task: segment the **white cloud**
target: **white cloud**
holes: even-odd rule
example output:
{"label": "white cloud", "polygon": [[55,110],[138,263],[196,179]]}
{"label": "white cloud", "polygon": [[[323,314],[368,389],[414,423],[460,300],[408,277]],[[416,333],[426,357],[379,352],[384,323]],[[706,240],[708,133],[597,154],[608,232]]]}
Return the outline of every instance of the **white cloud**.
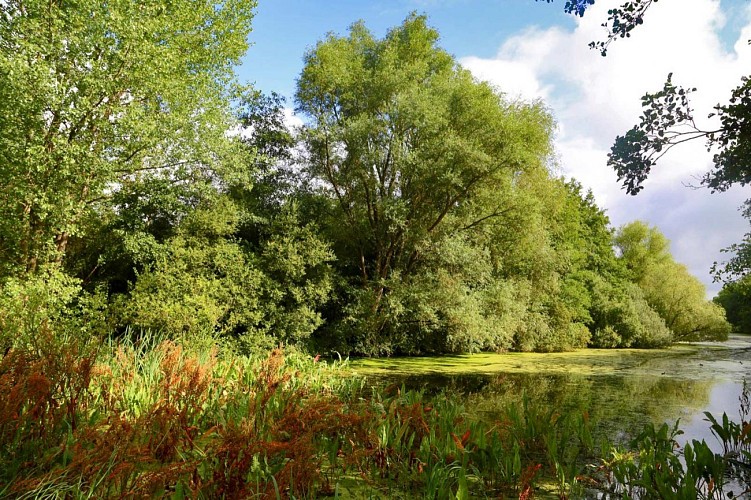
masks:
{"label": "white cloud", "polygon": [[284,122],[287,127],[291,129],[295,129],[299,128],[303,126],[303,121],[300,117],[295,114],[294,109],[285,107],[283,110],[284,114]]}
{"label": "white cloud", "polygon": [[475,57],[468,57],[462,60],[463,66],[470,70],[474,76],[482,80],[491,81],[501,80],[503,85],[498,88],[512,99],[520,98],[530,100],[537,98],[548,99],[548,88],[543,88],[533,69],[527,65],[517,61],[497,59],[488,60]]}
{"label": "white cloud", "polygon": [[638,122],[641,111],[641,95],[661,89],[668,73],[672,71],[675,84],[699,89],[691,97],[698,123],[704,125],[713,105],[727,101],[730,92],[751,69],[751,48],[746,41],[751,38],[751,23],[744,27],[732,50],[725,49],[718,34],[726,19],[718,0],[685,0],[654,3],[645,17],[645,23],[634,31],[632,38],[612,42],[606,58],[588,47],[589,41],[604,39],[602,24],[607,17],[607,10],[623,2],[619,0],[601,0],[589,9],[573,31],[531,28],[509,39],[500,47],[495,58],[466,57],[459,61],[477,77],[492,83],[512,96],[545,99],[560,123],[556,140],[563,174],[576,178],[593,191],[600,206],[606,208],[615,226],[638,218],[655,225],[671,239],[673,255],[707,284],[711,292],[718,291],[708,272],[712,262],[725,258],[719,249],[741,239],[749,226],[736,209],[751,192],[737,187],[728,193],[711,195],[708,189],[691,190],[683,184],[699,184],[696,179],[711,168],[711,156],[699,142],[675,148],[661,160],[638,197],[628,196],[621,190],[614,173],[606,164],[608,152],[616,135],[622,134]]}

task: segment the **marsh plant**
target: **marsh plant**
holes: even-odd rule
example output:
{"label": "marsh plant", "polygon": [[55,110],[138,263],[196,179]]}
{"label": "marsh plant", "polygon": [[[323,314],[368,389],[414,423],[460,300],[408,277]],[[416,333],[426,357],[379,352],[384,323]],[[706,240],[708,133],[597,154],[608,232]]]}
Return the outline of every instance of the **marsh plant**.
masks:
{"label": "marsh plant", "polygon": [[104,343],[63,337],[42,329],[36,339],[10,348],[0,361],[0,389],[6,396],[0,403],[0,495],[11,498],[51,497],[266,498],[310,498],[344,494],[406,498],[531,497],[543,493],[571,499],[597,494],[607,498],[719,498],[749,492],[748,468],[751,463],[748,389],[742,394],[740,422],[705,415],[723,451],[715,453],[703,440],[677,447],[678,426],[649,426],[629,444],[616,446],[594,441],[589,414],[579,410],[562,412],[548,405],[534,404],[526,396],[506,403],[491,416],[468,407],[453,393],[429,394],[396,386],[370,388],[341,361],[328,362],[293,349],[277,348],[263,355],[240,356],[227,345],[210,338],[168,340],[148,335]]}
{"label": "marsh plant", "polygon": [[749,388],[745,381],[740,399],[739,422],[732,421],[725,412],[719,419],[708,412],[704,413],[705,419],[722,452],[718,453],[703,440],[693,440],[681,447],[676,439],[683,434],[677,422],[672,426],[665,424],[658,426],[650,424],[626,447],[610,447],[603,450],[602,464],[593,475],[593,483],[603,492],[604,498],[638,498],[715,499],[741,497],[751,494],[751,424],[749,420]]}
{"label": "marsh plant", "polygon": [[275,349],[264,357],[239,356],[209,341],[138,340],[108,343],[76,342],[55,343],[41,331],[37,348],[23,345],[9,350],[0,363],[0,387],[6,395],[0,408],[0,494],[9,497],[79,497],[308,498],[329,495],[346,489],[388,496],[444,498],[473,495],[530,496],[539,485],[555,477],[561,496],[572,491],[583,468],[582,454],[590,449],[586,421],[534,408],[527,403],[507,408],[503,418],[490,422],[471,416],[457,398],[446,395],[430,398],[421,392],[394,387],[367,394],[361,379],[347,375],[346,362],[328,363],[298,352]]}

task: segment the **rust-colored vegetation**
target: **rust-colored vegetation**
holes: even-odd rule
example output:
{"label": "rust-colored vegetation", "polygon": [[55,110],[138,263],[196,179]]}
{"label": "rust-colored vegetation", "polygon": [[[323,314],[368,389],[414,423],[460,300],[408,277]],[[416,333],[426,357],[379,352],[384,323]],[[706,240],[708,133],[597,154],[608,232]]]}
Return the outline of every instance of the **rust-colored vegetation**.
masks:
{"label": "rust-colored vegetation", "polygon": [[[699,442],[685,448],[691,467],[684,470],[675,453],[673,434],[664,429],[646,429],[634,452],[613,448],[595,450],[587,414],[559,414],[553,409],[532,406],[525,397],[520,405],[509,404],[494,422],[479,417],[448,395],[432,398],[396,387],[366,392],[358,379],[342,376],[340,365],[323,363],[308,355],[276,349],[260,360],[223,352],[216,347],[200,349],[175,341],[126,343],[113,346],[59,338],[43,328],[33,342],[9,348],[0,363],[0,496],[12,498],[316,498],[343,494],[403,498],[467,498],[472,495],[496,498],[532,498],[543,490],[563,498],[576,498],[593,490],[651,495],[653,491],[679,491],[699,485],[710,499],[723,490],[724,459]],[[712,430],[731,453],[748,456],[748,419],[737,425],[726,418],[712,421]],[[652,474],[656,480],[644,487],[644,474]],[[709,471],[707,476],[693,476],[695,470]],[[586,464],[600,461],[603,465],[593,469]]]}
{"label": "rust-colored vegetation", "polygon": [[554,455],[538,448],[547,442],[569,443],[569,428],[552,418],[529,422],[510,412],[508,421],[492,423],[469,418],[460,404],[446,397],[428,403],[420,393],[398,389],[370,394],[350,378],[337,377],[335,369],[310,357],[275,349],[263,359],[221,355],[216,348],[193,352],[185,345],[168,340],[151,346],[129,344],[107,347],[48,339],[49,349],[16,347],[8,351],[0,362],[0,448],[0,493],[8,497],[42,496],[116,498],[309,498],[333,495],[343,489],[406,497],[417,495],[440,498],[473,490],[494,496],[530,496],[539,471],[555,474]]}

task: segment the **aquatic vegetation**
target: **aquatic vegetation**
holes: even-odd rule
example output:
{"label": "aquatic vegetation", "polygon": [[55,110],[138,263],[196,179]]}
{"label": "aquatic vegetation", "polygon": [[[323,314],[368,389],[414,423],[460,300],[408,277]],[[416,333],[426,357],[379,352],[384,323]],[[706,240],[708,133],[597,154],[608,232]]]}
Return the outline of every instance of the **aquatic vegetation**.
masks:
{"label": "aquatic vegetation", "polygon": [[596,471],[594,484],[605,493],[605,498],[645,498],[710,499],[731,498],[751,493],[751,484],[748,480],[748,460],[742,465],[746,468],[745,475],[729,469],[731,463],[727,454],[723,455],[714,452],[705,441],[694,440],[680,448],[675,438],[682,433],[677,423],[672,428],[666,424],[657,427],[649,424],[633,441],[628,449],[614,448],[607,450],[608,457]]}
{"label": "aquatic vegetation", "polygon": [[[725,448],[722,454],[712,452],[706,443],[696,441],[676,450],[677,427],[648,427],[631,442],[614,444],[595,435],[598,423],[589,411],[553,400],[541,405],[513,385],[508,388],[521,397],[494,400],[495,410],[487,413],[478,400],[451,392],[429,393],[397,385],[367,387],[348,362],[328,362],[291,350],[274,349],[264,357],[239,356],[210,341],[131,340],[103,344],[79,342],[45,342],[42,331],[37,346],[12,349],[0,361],[0,387],[8,396],[0,404],[0,495],[12,498],[38,497],[307,498],[334,495],[423,498],[513,497],[526,498],[548,494],[563,498],[580,498],[596,490],[607,495],[641,497],[663,494],[710,494],[728,489],[723,473],[747,470],[750,450],[748,417],[739,422],[707,415],[707,423]],[[748,398],[740,403],[748,415]]]}
{"label": "aquatic vegetation", "polygon": [[574,477],[562,474],[589,445],[576,436],[588,434],[571,426],[573,419],[529,407],[509,407],[504,418],[491,423],[473,417],[455,396],[434,397],[397,387],[366,394],[360,379],[349,377],[345,363],[325,363],[305,355],[274,350],[264,359],[222,355],[216,346],[192,349],[175,341],[99,345],[85,356],[71,345],[59,355],[20,349],[10,351],[0,363],[0,383],[8,396],[0,413],[0,444],[2,448],[0,490],[4,496],[139,497],[313,497],[351,489],[405,497],[421,494],[437,498],[483,492],[518,495],[539,486],[542,477],[561,477],[559,488],[566,492]]}
{"label": "aquatic vegetation", "polygon": [[640,498],[715,499],[741,497],[751,494],[751,425],[748,420],[749,412],[749,389],[744,381],[744,389],[740,399],[739,422],[732,421],[725,412],[718,418],[705,411],[706,422],[722,448],[722,453],[715,452],[704,440],[693,440],[681,447],[676,438],[683,433],[677,421],[673,426],[649,424],[625,447],[608,446],[603,451],[602,465],[592,474],[593,484],[605,494],[604,498]]}
{"label": "aquatic vegetation", "polygon": [[659,359],[673,359],[693,355],[701,348],[695,345],[682,344],[666,349],[645,350],[641,349],[585,349],[561,353],[521,353],[517,352],[499,353],[484,353],[444,356],[385,358],[367,358],[354,360],[350,365],[356,373],[370,375],[402,373],[400,374],[427,374],[431,373],[450,374],[538,373],[559,373],[588,375],[612,373],[616,371],[636,368]]}

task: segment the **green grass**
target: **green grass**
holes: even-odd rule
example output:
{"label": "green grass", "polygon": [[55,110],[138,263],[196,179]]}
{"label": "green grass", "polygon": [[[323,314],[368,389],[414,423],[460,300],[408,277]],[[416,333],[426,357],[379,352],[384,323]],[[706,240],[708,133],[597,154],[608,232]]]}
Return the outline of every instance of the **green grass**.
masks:
{"label": "green grass", "polygon": [[[0,388],[4,394],[0,408],[0,495],[11,498],[315,498],[326,496],[345,498],[441,498],[553,496],[576,498],[610,472],[621,474],[621,482],[637,481],[663,466],[651,466],[648,460],[614,459],[637,456],[627,449],[598,444],[592,436],[593,422],[588,413],[574,409],[562,413],[556,406],[536,404],[526,397],[498,404],[491,419],[448,392],[434,396],[393,386],[369,391],[357,372],[373,361],[324,363],[301,352],[276,350],[261,356],[241,356],[211,340],[192,339],[179,342],[158,339],[107,343],[76,342],[41,332],[37,344],[12,350],[0,360]],[[672,438],[654,432],[635,445],[642,457],[656,456],[677,471],[673,447],[663,445]],[[714,425],[733,446],[747,450],[746,426],[721,422]],[[694,444],[697,466],[718,475],[724,465],[705,448]],[[461,360],[470,359],[488,367],[510,362],[493,356],[447,357],[440,362],[466,369]],[[637,350],[617,357],[610,350],[599,355],[599,361],[619,359],[629,365],[642,357]],[[688,468],[679,479],[686,485],[691,481],[709,481]],[[541,361],[538,355],[503,355],[522,364]],[[594,360],[573,352],[563,356],[569,360]],[[552,368],[561,355],[544,355]],[[680,347],[662,354],[673,356],[690,348]],[[428,357],[413,361],[429,366]]]}

